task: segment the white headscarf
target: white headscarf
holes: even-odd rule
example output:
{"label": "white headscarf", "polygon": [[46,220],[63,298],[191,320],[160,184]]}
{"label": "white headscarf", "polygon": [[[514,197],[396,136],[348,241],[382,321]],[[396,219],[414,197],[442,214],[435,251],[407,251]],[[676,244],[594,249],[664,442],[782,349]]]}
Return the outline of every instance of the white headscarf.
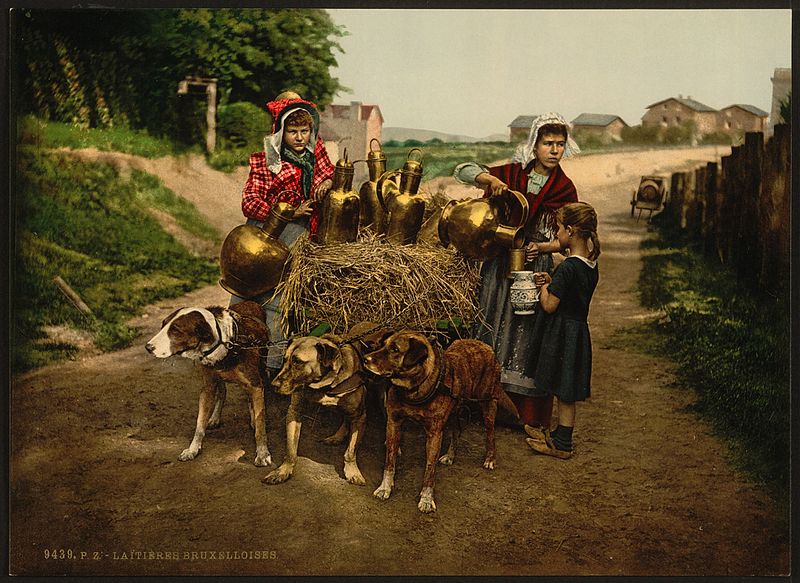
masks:
{"label": "white headscarf", "polygon": [[564,125],[567,129],[568,136],[563,159],[579,153],[580,149],[575,141],[571,138],[571,126],[564,117],[555,112],[548,112],[535,118],[531,127],[527,142],[519,145],[516,149],[512,158],[512,162],[520,162],[524,168],[535,159],[535,146],[539,131],[544,125],[551,124],[557,124]]}
{"label": "white headscarf", "polygon": [[[277,174],[281,168],[281,152],[284,124],[284,120],[294,112],[305,108],[296,107],[290,109],[288,108],[280,113],[280,119],[275,132],[269,135],[264,138],[264,148],[266,156],[266,163],[268,168],[272,173]],[[305,148],[313,154],[315,149],[317,137],[316,128],[312,127],[310,138]]]}

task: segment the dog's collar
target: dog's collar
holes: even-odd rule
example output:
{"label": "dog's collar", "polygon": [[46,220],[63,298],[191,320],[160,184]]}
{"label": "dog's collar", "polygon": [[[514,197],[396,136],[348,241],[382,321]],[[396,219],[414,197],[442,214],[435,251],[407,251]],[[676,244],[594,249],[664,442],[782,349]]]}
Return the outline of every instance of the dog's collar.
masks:
{"label": "dog's collar", "polygon": [[223,339],[223,335],[218,319],[214,316],[214,321],[217,335],[216,344],[202,352],[201,364],[212,366],[223,360],[228,354],[228,348],[227,344]]}
{"label": "dog's collar", "polygon": [[434,348],[439,366],[437,377],[435,382],[427,393],[417,398],[410,398],[406,391],[402,391],[400,395],[402,401],[407,404],[415,406],[419,406],[427,403],[433,399],[439,393],[453,396],[449,389],[443,391],[444,386],[442,382],[445,369],[445,364],[441,348],[437,346]]}
{"label": "dog's collar", "polygon": [[337,385],[333,386],[330,390],[326,392],[326,395],[330,397],[340,397],[355,391],[360,386],[364,383],[362,376],[360,372],[355,372],[348,378]]}

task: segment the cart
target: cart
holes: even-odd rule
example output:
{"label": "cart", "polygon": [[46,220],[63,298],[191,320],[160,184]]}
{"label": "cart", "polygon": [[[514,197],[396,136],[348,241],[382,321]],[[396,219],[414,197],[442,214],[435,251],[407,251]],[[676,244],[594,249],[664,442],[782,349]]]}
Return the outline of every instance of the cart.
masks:
{"label": "cart", "polygon": [[663,205],[666,193],[666,178],[659,176],[642,176],[640,182],[638,189],[634,190],[631,202],[631,217],[633,217],[636,210],[638,210],[637,221],[641,218],[642,211],[649,211],[648,222],[649,222],[654,211],[660,211]]}

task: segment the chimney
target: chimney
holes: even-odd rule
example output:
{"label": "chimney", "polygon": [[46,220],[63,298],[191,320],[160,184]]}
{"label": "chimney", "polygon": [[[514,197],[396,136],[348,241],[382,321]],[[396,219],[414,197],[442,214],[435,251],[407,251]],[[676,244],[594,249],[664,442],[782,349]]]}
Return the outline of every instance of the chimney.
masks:
{"label": "chimney", "polygon": [[361,121],[361,102],[355,101],[351,101],[350,108],[350,119],[358,121]]}

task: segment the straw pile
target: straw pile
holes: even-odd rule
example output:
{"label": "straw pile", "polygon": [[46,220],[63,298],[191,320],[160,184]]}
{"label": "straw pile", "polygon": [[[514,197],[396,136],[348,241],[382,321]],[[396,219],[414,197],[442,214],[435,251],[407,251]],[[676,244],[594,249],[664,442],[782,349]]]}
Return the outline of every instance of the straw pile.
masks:
{"label": "straw pile", "polygon": [[287,265],[288,273],[276,291],[284,293],[281,302],[284,333],[288,332],[289,322],[293,321],[298,332],[305,333],[322,321],[330,323],[335,333],[343,334],[356,323],[367,321],[388,325],[393,328],[431,329],[439,319],[460,318],[466,323],[473,323],[479,318],[476,293],[480,264],[466,259],[454,250],[423,243],[403,246],[390,243],[366,230],[361,232],[356,242],[319,246],[303,236],[294,243]]}

